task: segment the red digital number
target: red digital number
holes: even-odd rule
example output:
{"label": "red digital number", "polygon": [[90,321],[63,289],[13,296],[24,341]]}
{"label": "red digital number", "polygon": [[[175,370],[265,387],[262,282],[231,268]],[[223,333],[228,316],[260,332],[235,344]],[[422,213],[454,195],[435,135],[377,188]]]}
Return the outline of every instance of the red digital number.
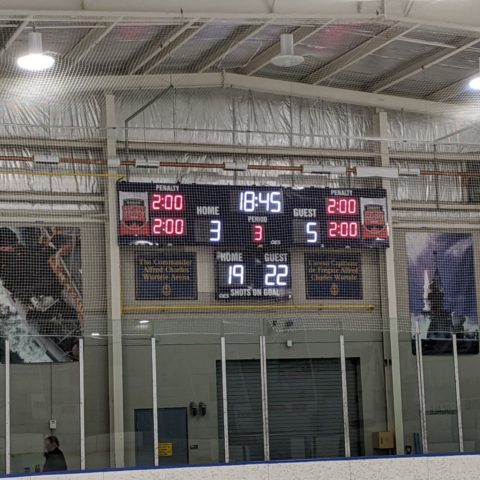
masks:
{"label": "red digital number", "polygon": [[161,235],[162,233],[163,219],[159,218],[155,218],[153,223],[152,226],[152,235]]}
{"label": "red digital number", "polygon": [[252,231],[253,235],[253,240],[255,243],[259,243],[263,242],[264,238],[264,225],[259,224],[255,224]]}
{"label": "red digital number", "polygon": [[184,194],[165,194],[165,195],[154,193],[151,200],[151,210],[156,211],[183,211],[184,207]]}
{"label": "red digital number", "polygon": [[337,229],[338,227],[337,222],[329,222],[328,233],[328,237],[331,238],[336,238],[337,236]]}
{"label": "red digital number", "polygon": [[330,214],[335,214],[336,212],[336,207],[337,203],[336,198],[328,198],[327,201],[328,202],[327,207],[327,213]]}
{"label": "red digital number", "polygon": [[359,231],[359,227],[358,222],[349,222],[347,221],[343,222],[329,222],[328,231],[328,238],[358,238]]}
{"label": "red digital number", "polygon": [[353,215],[358,213],[358,200],[355,198],[349,198],[348,201],[347,213]]}
{"label": "red digital number", "polygon": [[327,199],[327,214],[334,215],[334,214],[349,215],[356,215],[358,212],[358,199],[351,197],[345,197],[339,198],[331,197]]}
{"label": "red digital number", "polygon": [[155,218],[152,225],[152,235],[159,236],[181,236],[185,234],[185,220],[182,218]]}

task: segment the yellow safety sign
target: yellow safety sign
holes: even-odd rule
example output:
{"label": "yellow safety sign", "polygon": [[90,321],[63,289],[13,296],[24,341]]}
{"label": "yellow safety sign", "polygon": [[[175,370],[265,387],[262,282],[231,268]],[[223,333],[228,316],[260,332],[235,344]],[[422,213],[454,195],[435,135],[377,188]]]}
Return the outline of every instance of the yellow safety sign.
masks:
{"label": "yellow safety sign", "polygon": [[173,443],[168,442],[170,443],[159,443],[158,448],[158,453],[160,457],[172,457],[173,455]]}

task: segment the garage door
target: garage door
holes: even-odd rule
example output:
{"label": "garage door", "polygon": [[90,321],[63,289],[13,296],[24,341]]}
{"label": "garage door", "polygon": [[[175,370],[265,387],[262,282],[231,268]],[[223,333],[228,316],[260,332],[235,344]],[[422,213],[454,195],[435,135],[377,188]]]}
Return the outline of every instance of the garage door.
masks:
{"label": "garage door", "polygon": [[[344,456],[343,420],[340,359],[295,359],[293,360],[269,360],[267,364],[270,431],[270,452],[272,460],[331,457]],[[230,456],[232,461],[250,461],[264,459],[263,444],[260,371],[260,362],[253,360],[227,361],[227,383],[228,393]],[[360,416],[361,408],[361,396],[359,386],[360,373],[358,359],[346,359],[349,406],[351,446],[352,455],[361,455],[363,450],[362,441],[363,436]],[[217,380],[219,427],[219,436],[223,439],[223,427],[221,377],[221,366],[217,363]]]}

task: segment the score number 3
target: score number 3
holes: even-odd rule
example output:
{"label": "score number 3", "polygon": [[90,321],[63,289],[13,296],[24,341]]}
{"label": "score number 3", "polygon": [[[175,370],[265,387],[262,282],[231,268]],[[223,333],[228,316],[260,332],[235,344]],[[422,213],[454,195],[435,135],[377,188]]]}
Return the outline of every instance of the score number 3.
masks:
{"label": "score number 3", "polygon": [[262,243],[264,240],[264,225],[260,224],[256,224],[252,226],[252,232],[253,242],[258,243]]}
{"label": "score number 3", "polygon": [[222,222],[219,220],[210,220],[209,231],[210,236],[209,237],[209,241],[212,242],[219,242],[221,241],[222,233]]}

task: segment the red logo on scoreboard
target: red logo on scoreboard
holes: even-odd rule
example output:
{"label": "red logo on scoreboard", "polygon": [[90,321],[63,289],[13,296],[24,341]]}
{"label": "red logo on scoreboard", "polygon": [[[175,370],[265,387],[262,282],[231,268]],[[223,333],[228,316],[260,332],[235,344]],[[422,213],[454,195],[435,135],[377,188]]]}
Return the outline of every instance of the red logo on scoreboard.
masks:
{"label": "red logo on scoreboard", "polygon": [[385,213],[382,205],[368,204],[364,208],[363,213],[362,236],[363,239],[388,239],[388,229],[385,216]]}
{"label": "red logo on scoreboard", "polygon": [[121,216],[120,231],[121,235],[149,235],[149,231],[147,206],[144,200],[140,198],[124,198],[121,204]]}

